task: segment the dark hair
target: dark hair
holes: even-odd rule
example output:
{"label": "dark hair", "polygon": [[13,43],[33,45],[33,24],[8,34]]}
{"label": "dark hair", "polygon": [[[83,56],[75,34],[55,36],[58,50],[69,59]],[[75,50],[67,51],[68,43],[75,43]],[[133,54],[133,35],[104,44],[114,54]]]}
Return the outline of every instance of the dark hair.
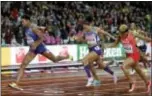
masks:
{"label": "dark hair", "polygon": [[93,20],[93,17],[90,15],[88,15],[85,19],[85,23],[86,23],[90,24]]}
{"label": "dark hair", "polygon": [[30,20],[30,16],[26,14],[27,15],[22,16],[22,19]]}
{"label": "dark hair", "polygon": [[128,27],[124,32],[124,33],[129,32],[129,31]]}

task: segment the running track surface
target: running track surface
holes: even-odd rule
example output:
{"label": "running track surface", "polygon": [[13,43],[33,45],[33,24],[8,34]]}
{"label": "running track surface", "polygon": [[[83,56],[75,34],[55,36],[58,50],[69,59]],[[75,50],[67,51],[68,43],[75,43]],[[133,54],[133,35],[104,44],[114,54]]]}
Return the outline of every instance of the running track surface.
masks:
{"label": "running track surface", "polygon": [[[134,75],[134,76],[136,79],[136,88],[134,92],[130,93],[128,92],[128,88],[129,88],[127,80],[126,81],[123,75],[124,74],[119,75],[118,78],[118,83],[116,86],[113,82],[113,80],[111,76],[109,75],[103,74],[105,75],[100,75],[101,82],[102,82],[101,86],[97,87],[85,87],[86,81],[87,81],[85,76],[77,76],[75,72],[71,73],[70,72],[71,76],[65,76],[64,78],[64,75],[67,75],[68,73],[61,73],[63,74],[57,73],[63,76],[57,76],[53,78],[47,76],[43,73],[47,78],[39,76],[41,77],[37,78],[24,78],[21,82],[20,84],[23,89],[24,89],[23,91],[19,91],[8,87],[8,84],[15,80],[11,79],[8,80],[3,78],[6,78],[2,76],[3,80],[2,81],[2,96],[151,96],[151,94],[147,94],[145,91],[145,87],[144,82],[140,79],[138,75]],[[84,72],[80,72],[80,70],[77,74],[84,74]],[[36,75],[40,75],[40,73]],[[53,75],[55,75],[54,73]]]}

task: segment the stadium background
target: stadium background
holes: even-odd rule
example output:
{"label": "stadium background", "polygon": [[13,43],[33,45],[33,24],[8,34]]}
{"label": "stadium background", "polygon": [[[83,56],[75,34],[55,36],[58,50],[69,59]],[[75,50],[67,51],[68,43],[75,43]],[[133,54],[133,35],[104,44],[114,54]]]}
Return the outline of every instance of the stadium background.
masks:
{"label": "stadium background", "polygon": [[[86,45],[82,45],[73,40],[73,35],[82,35],[82,28],[81,21],[90,13],[94,18],[94,25],[102,28],[106,31],[115,36],[118,34],[118,29],[119,25],[124,23],[129,26],[133,21],[139,29],[144,30],[147,34],[152,33],[152,29],[151,10],[152,3],[146,2],[138,3],[140,2],[74,2],[76,1],[70,2],[55,2],[57,1],[49,2],[45,1],[41,2],[33,2],[29,1],[25,2],[14,2],[8,1],[6,2],[2,2],[1,21],[2,21],[1,25],[2,29],[1,28],[2,35],[1,33],[2,58],[1,65],[3,66],[20,64],[28,49],[24,32],[24,28],[21,25],[21,16],[27,14],[31,16],[31,21],[35,23],[40,26],[47,26],[48,29],[46,35],[45,33],[45,38],[44,43],[47,45],[48,49],[56,55],[64,53],[64,52],[70,54],[73,58],[74,62],[80,59],[88,52]],[[104,55],[105,59],[110,59],[114,57],[117,59],[121,59],[125,57],[125,55],[121,45],[117,48],[109,48],[105,50]],[[47,63],[51,61],[39,55],[31,62],[32,64],[41,63]],[[106,36],[103,40],[106,44],[114,41]]]}
{"label": "stadium background", "polygon": [[[150,36],[152,32],[152,22],[151,18],[152,14],[152,2],[87,2],[74,2],[76,1],[68,2],[58,2],[54,1],[50,2],[45,1],[41,2],[33,2],[29,1],[25,2],[21,1],[8,1],[4,2],[1,2],[1,54],[1,90],[2,96],[151,96],[145,93],[145,86],[142,80],[136,74],[132,75],[136,78],[136,90],[130,94],[126,91],[128,87],[129,89],[128,83],[120,67],[115,65],[114,63],[110,63],[115,66],[111,68],[115,73],[118,77],[118,85],[113,84],[113,78],[108,74],[102,70],[97,69],[97,72],[102,82],[101,86],[97,88],[86,88],[85,84],[87,80],[86,76],[81,63],[79,67],[78,60],[80,60],[88,51],[86,44],[80,44],[72,39],[73,35],[82,35],[82,30],[81,21],[89,14],[93,15],[94,21],[94,25],[102,28],[106,31],[115,36],[118,34],[118,29],[119,25],[124,23],[129,26],[133,21],[137,26],[137,28],[142,30],[146,32]],[[17,70],[29,48],[26,42],[26,38],[24,33],[24,29],[21,25],[21,17],[25,14],[29,14],[31,17],[32,22],[33,22],[40,26],[48,26],[47,34],[45,34],[45,38],[44,42],[47,48],[56,55],[63,55],[68,54],[73,57],[73,61],[65,60],[56,64],[50,63],[50,61],[40,55],[37,56],[31,63],[25,71],[24,76],[20,83],[24,91],[20,91],[11,89],[8,85],[16,80]],[[115,48],[108,48],[104,50],[104,56],[105,60],[110,61],[114,59],[116,62],[123,59],[125,56],[124,51],[121,44]],[[104,44],[108,44],[113,42],[113,40],[107,37],[102,40]],[[151,68],[149,67],[146,73],[150,79],[151,73]],[[147,43],[148,47],[147,51],[151,54],[151,45]]]}

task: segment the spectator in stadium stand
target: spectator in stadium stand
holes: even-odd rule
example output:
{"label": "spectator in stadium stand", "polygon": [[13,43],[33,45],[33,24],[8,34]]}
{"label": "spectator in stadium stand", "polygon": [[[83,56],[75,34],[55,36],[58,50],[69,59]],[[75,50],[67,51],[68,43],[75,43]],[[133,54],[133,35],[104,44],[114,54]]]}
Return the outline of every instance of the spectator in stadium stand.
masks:
{"label": "spectator in stadium stand", "polygon": [[54,33],[50,32],[49,35],[50,33],[50,37],[51,45],[52,45],[56,44],[56,42]]}
{"label": "spectator in stadium stand", "polygon": [[151,19],[150,30],[151,35],[152,33],[152,21]]}
{"label": "spectator in stadium stand", "polygon": [[8,28],[6,32],[4,37],[6,45],[7,44],[11,44],[11,40],[13,36],[13,35],[9,28]]}
{"label": "spectator in stadium stand", "polygon": [[51,38],[48,31],[44,34],[44,39],[45,37],[44,42],[46,45],[51,45]]}
{"label": "spectator in stadium stand", "polygon": [[62,42],[61,38],[59,37],[61,36],[56,36],[55,40],[56,38],[56,44],[61,44]]}
{"label": "spectator in stadium stand", "polygon": [[[129,25],[129,23],[134,22],[138,25],[140,26],[148,32],[150,31],[150,22],[149,18],[151,18],[149,14],[150,12],[150,4],[146,2],[140,3],[140,4],[136,2],[132,3],[132,2],[85,2],[57,2],[46,2],[48,1],[40,2],[30,2],[32,1],[24,2],[12,2],[10,1],[6,2],[2,2],[2,28],[10,29],[10,28],[15,26],[18,27],[20,26],[19,21],[20,23],[20,17],[24,15],[25,14],[31,14],[31,18],[32,22],[36,23],[37,25],[50,26],[51,31],[55,33],[55,37],[58,36],[59,29],[61,33],[60,38],[64,40],[63,41],[67,39],[71,35],[68,35],[71,31],[68,24],[75,23],[77,24],[75,26],[79,26],[80,25],[76,22],[83,17],[85,17],[87,13],[91,13],[94,17],[95,25],[99,26],[101,23],[103,26],[103,28],[106,27],[108,32],[113,32],[116,27],[120,27],[118,26],[123,23]],[[16,30],[15,36],[17,40],[18,43],[20,43],[20,40],[18,40],[17,31],[19,31],[14,28],[10,30],[13,32]],[[75,32],[78,33],[78,31],[77,27],[76,27],[72,29],[77,31]],[[6,30],[1,29],[4,33]],[[115,33],[116,32],[112,33],[115,34]]]}
{"label": "spectator in stadium stand", "polygon": [[63,28],[62,26],[60,30],[61,32],[61,38],[63,41],[64,44],[65,42],[68,38],[68,33],[64,25]]}
{"label": "spectator in stadium stand", "polygon": [[11,46],[15,46],[13,47],[17,46],[21,46],[21,44],[19,44],[16,40],[14,33],[11,41]]}
{"label": "spectator in stadium stand", "polygon": [[15,21],[16,22],[19,15],[18,16],[18,12],[17,8],[13,8],[13,10],[11,12],[11,16],[14,22]]}
{"label": "spectator in stadium stand", "polygon": [[4,46],[6,46],[5,39],[4,40],[5,33],[3,32],[1,37],[2,37],[1,41],[1,45]]}

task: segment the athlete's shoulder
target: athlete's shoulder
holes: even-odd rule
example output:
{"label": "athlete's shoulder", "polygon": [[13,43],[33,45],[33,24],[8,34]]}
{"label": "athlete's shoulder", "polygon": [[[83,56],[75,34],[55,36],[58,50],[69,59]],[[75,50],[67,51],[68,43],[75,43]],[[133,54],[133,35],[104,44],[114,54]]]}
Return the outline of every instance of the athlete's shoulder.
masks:
{"label": "athlete's shoulder", "polygon": [[104,30],[100,27],[96,27],[95,25],[94,29],[99,30]]}
{"label": "athlete's shoulder", "polygon": [[135,35],[131,32],[129,32],[128,37],[128,39],[133,40],[135,40]]}
{"label": "athlete's shoulder", "polygon": [[32,23],[30,27],[33,29],[38,29],[38,28],[37,24]]}
{"label": "athlete's shoulder", "polygon": [[134,35],[130,30],[128,33],[128,37],[130,37],[134,36]]}
{"label": "athlete's shoulder", "polygon": [[34,33],[38,31],[39,30],[40,30],[39,26],[37,26],[37,24],[32,23],[30,27],[31,27],[31,28]]}

